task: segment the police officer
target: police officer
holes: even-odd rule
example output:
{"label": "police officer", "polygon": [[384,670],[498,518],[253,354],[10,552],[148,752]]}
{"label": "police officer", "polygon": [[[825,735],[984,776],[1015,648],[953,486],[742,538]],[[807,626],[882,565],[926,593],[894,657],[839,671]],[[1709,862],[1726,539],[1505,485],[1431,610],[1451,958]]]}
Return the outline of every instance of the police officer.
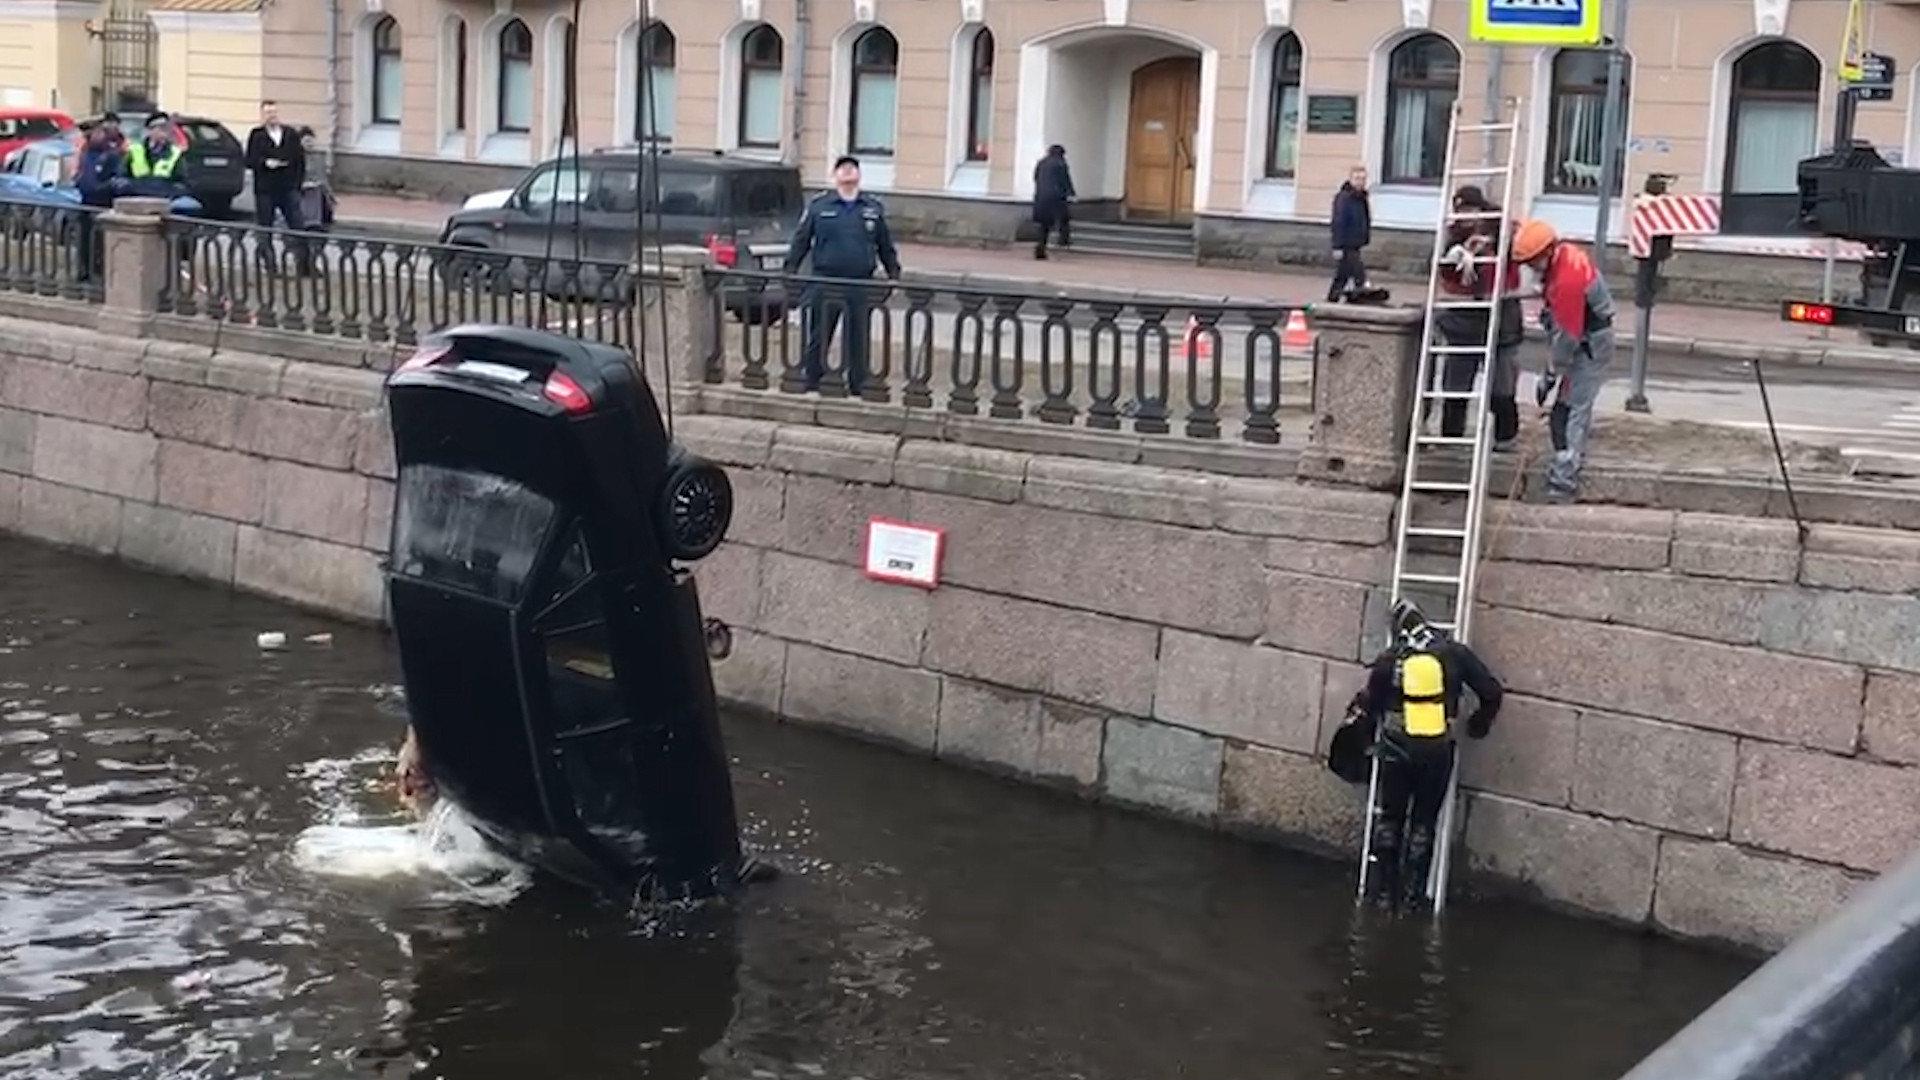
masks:
{"label": "police officer", "polygon": [[807,391],[818,390],[825,371],[823,360],[825,349],[844,313],[848,326],[844,345],[846,386],[852,394],[860,393],[867,374],[867,354],[873,286],[866,284],[881,267],[891,279],[898,280],[902,270],[881,202],[860,190],[861,170],[858,160],[844,155],[834,163],[834,189],[812,200],[804,210],[784,263],[784,273],[795,274],[810,257],[812,276],[849,281],[808,284],[803,293],[805,322],[802,368]]}
{"label": "police officer", "polygon": [[130,192],[142,196],[170,198],[185,192],[182,163],[184,151],[177,138],[169,114],[156,112],[146,120],[144,137],[128,146],[124,164]]}
{"label": "police officer", "polygon": [[1350,707],[1350,723],[1370,732],[1377,773],[1369,866],[1365,868],[1369,897],[1391,907],[1404,900],[1411,907],[1423,898],[1435,842],[1435,830],[1455,761],[1455,725],[1462,689],[1471,690],[1478,704],[1464,725],[1469,738],[1485,738],[1503,702],[1503,687],[1473,650],[1435,628],[1413,602],[1401,599],[1393,605],[1394,641],[1370,665],[1368,682]]}

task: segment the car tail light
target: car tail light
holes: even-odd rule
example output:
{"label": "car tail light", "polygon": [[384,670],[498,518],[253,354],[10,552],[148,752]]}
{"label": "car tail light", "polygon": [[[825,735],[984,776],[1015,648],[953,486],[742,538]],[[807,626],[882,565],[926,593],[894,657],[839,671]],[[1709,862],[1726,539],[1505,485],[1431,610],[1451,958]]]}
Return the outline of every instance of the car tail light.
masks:
{"label": "car tail light", "polygon": [[714,234],[707,237],[706,247],[718,266],[725,268],[737,267],[739,251],[734,239]]}
{"label": "car tail light", "polygon": [[567,412],[576,414],[588,412],[592,406],[591,398],[576,382],[566,375],[556,371],[550,374],[546,380],[543,390],[545,397],[563,407]]}
{"label": "car tail light", "polygon": [[1821,325],[1833,325],[1835,318],[1835,312],[1832,306],[1821,304],[1792,303],[1787,306],[1786,321],[1801,323],[1809,323]]}
{"label": "car tail light", "polygon": [[453,351],[451,345],[425,345],[416,351],[399,366],[398,372],[415,371],[432,365],[450,355]]}

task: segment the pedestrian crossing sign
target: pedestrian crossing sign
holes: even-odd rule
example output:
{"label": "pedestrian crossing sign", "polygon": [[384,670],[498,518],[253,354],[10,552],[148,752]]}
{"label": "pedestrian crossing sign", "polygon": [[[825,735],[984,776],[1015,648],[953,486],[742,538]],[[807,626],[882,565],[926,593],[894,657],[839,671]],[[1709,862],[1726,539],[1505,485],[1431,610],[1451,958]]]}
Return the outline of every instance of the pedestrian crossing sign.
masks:
{"label": "pedestrian crossing sign", "polygon": [[1469,35],[1475,41],[1498,44],[1594,47],[1602,42],[1600,0],[1470,0]]}

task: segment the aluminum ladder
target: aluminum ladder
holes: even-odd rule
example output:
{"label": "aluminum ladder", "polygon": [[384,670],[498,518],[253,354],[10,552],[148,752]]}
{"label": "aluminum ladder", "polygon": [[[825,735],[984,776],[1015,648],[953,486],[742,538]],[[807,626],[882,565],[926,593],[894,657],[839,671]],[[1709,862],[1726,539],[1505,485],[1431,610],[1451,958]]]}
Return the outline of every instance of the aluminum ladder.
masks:
{"label": "aluminum ladder", "polygon": [[[1505,295],[1505,272],[1513,228],[1500,228],[1495,253],[1474,258],[1473,272],[1492,277],[1486,298],[1454,297],[1441,292],[1441,279],[1450,228],[1459,223],[1512,218],[1517,154],[1523,140],[1522,103],[1512,98],[1505,103],[1510,122],[1463,124],[1460,103],[1453,106],[1441,191],[1444,203],[1436,224],[1400,502],[1398,507],[1391,587],[1392,599],[1413,598],[1435,626],[1468,643],[1485,513],[1486,481],[1491,443],[1487,395],[1498,334],[1496,314]],[[1457,818],[1459,759],[1457,753],[1435,835],[1426,895],[1436,916],[1444,908]],[[1447,345],[1437,332],[1437,319],[1449,309],[1487,312],[1487,338],[1476,344]],[[1365,900],[1369,880],[1379,785],[1379,764],[1376,756],[1369,779],[1357,898]],[[1475,356],[1480,367],[1470,389],[1444,390],[1439,375],[1447,356]],[[1452,195],[1463,183],[1475,183],[1502,208],[1499,212],[1453,212]],[[1451,437],[1426,432],[1430,421],[1437,432],[1446,401],[1466,401],[1467,434]],[[1463,136],[1491,139],[1488,165],[1462,164]]]}

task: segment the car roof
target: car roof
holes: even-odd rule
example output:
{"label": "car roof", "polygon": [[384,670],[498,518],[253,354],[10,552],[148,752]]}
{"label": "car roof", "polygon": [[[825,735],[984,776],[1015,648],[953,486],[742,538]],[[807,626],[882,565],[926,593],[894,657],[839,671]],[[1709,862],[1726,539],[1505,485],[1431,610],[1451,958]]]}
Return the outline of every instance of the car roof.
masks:
{"label": "car roof", "polygon": [[63,110],[40,107],[0,107],[0,117],[11,118],[57,119],[72,120],[72,116]]}
{"label": "car roof", "polygon": [[574,160],[612,162],[622,164],[634,163],[645,157],[655,158],[660,164],[679,168],[735,173],[763,171],[798,171],[797,167],[774,160],[733,155],[720,150],[698,151],[651,150],[634,147],[596,149],[580,155],[557,156],[542,162],[540,168]]}

